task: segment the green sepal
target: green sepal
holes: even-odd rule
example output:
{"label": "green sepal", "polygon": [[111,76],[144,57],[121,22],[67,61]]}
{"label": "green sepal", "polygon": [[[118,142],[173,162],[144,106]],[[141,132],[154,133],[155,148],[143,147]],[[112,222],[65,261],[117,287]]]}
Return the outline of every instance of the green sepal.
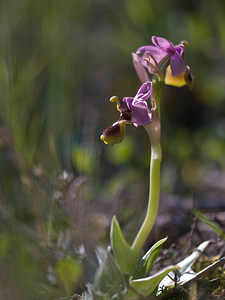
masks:
{"label": "green sepal", "polygon": [[167,240],[167,236],[166,238],[160,240],[153,245],[146,253],[142,258],[140,261],[131,277],[131,281],[132,280],[144,277],[147,275],[152,265],[159,254],[164,242]]}
{"label": "green sepal", "polygon": [[[176,266],[169,266],[164,269],[160,271],[152,276],[144,278],[132,280],[129,283],[133,290],[134,289],[140,294],[145,297],[156,293],[158,285],[166,275],[170,272],[178,269],[180,267]],[[128,293],[125,298],[130,300],[133,299],[137,299],[137,295],[134,291],[130,290],[129,289]]]}
{"label": "green sepal", "polygon": [[111,245],[113,250],[114,255],[122,273],[131,275],[133,272],[136,266],[137,259],[138,257],[137,256],[131,248],[131,247],[126,241],[124,238],[122,233],[118,222],[115,216],[114,216],[112,220],[110,234]]}

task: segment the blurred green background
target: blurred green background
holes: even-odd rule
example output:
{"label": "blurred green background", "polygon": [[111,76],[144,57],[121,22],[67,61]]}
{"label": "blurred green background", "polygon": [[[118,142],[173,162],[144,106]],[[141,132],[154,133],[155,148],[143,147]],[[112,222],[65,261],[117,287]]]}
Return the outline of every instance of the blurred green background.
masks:
{"label": "blurred green background", "polygon": [[[108,234],[111,217],[116,214],[126,237],[131,242],[144,215],[148,191],[149,142],[144,129],[127,126],[127,134],[123,143],[112,147],[104,145],[99,138],[103,130],[119,118],[116,107],[108,101],[113,94],[122,97],[135,95],[140,85],[132,64],[131,55],[139,46],[150,44],[152,35],[164,37],[176,44],[183,40],[189,41],[190,47],[185,50],[185,61],[190,66],[195,79],[194,91],[189,91],[187,87],[179,88],[165,86],[163,92],[162,115],[162,139],[163,153],[162,176],[162,207],[167,205],[170,198],[190,203],[193,199],[205,209],[224,209],[225,173],[225,2],[221,0],[178,1],[154,0],[54,0],[12,0],[6,1],[0,0],[0,270],[0,299],[50,299],[83,292],[87,281],[92,282],[96,265],[93,253],[97,245],[107,245],[109,241]],[[167,236],[166,230],[160,238]]]}

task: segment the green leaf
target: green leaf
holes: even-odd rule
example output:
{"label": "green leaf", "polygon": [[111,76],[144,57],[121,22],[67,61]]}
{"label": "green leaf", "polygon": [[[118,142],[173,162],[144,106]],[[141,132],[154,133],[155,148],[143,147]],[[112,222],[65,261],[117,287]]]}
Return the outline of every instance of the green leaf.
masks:
{"label": "green leaf", "polygon": [[112,220],[110,234],[110,238],[113,251],[114,255],[119,266],[122,272],[122,273],[131,275],[135,268],[137,260],[137,258],[136,254],[132,250],[130,246],[125,240],[123,236],[118,222],[115,216],[114,216]]}
{"label": "green leaf", "polygon": [[167,239],[167,237],[165,238],[160,240],[153,245],[143,257],[140,261],[137,267],[132,275],[131,280],[137,279],[143,277],[147,275],[151,267],[158,255],[161,249],[163,244]]}
{"label": "green leaf", "polygon": [[206,241],[202,243],[201,243],[188,257],[181,261],[177,264],[179,267],[179,273],[182,274],[186,272],[194,263],[197,259],[203,252],[209,244],[210,242],[211,241]]}
{"label": "green leaf", "polygon": [[[89,285],[89,289],[92,293],[92,294],[100,296],[104,295],[104,297],[99,299],[107,299],[105,298],[108,294],[111,298],[114,294],[118,293],[122,293],[122,292],[125,288],[125,278],[121,272],[114,258],[111,253],[111,249],[107,249],[107,250],[104,249],[99,247],[96,252],[97,252],[97,256],[99,264],[99,266],[95,277],[94,284],[93,286]],[[98,299],[98,298],[94,297],[94,299]]]}
{"label": "green leaf", "polygon": [[194,212],[195,216],[205,223],[207,225],[217,233],[221,238],[225,240],[225,232],[221,229],[214,223],[208,219],[202,214],[198,211],[196,210],[192,211]]}
{"label": "green leaf", "polygon": [[67,295],[69,295],[72,293],[74,286],[75,283],[77,282],[81,275],[81,270],[79,265],[76,260],[69,256],[67,256],[67,257],[59,261],[58,262],[56,266],[56,273],[58,278],[63,285],[65,289]]}
{"label": "green leaf", "polygon": [[[160,271],[152,276],[144,278],[132,280],[129,282],[131,287],[137,291],[140,294],[144,296],[148,296],[152,294],[155,294],[155,292],[159,284],[166,275],[170,272],[178,269],[180,267],[176,266],[169,266],[164,269]],[[134,291],[130,290],[126,296],[126,299],[130,299],[129,300],[133,299],[137,299],[137,295]]]}
{"label": "green leaf", "polygon": [[177,265],[179,268],[176,273],[176,277],[173,271],[160,282],[158,290],[158,294],[160,294],[162,290],[166,287],[170,287],[174,285],[175,281],[178,283],[184,282],[189,280],[194,277],[195,277],[196,274],[194,272],[191,268],[191,267],[197,259],[202,253],[208,245],[209,245],[210,241],[205,241],[198,246],[195,251],[194,251],[187,257],[178,263]]}

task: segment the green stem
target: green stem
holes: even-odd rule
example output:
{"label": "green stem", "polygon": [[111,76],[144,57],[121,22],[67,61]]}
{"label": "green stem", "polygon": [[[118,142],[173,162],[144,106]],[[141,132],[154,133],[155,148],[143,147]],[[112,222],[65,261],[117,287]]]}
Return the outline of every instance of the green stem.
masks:
{"label": "green stem", "polygon": [[147,212],[145,218],[141,227],[132,245],[132,249],[136,255],[139,255],[142,248],[155,222],[157,216],[159,203],[160,189],[160,169],[162,157],[162,153],[160,139],[161,126],[160,125],[160,101],[163,82],[158,80],[155,76],[153,79],[153,93],[152,97],[156,104],[156,106],[152,100],[152,123],[148,124],[145,128],[148,133],[151,145],[150,173],[149,184],[149,196]]}
{"label": "green stem", "polygon": [[153,86],[153,90],[152,97],[156,102],[159,114],[159,118],[160,116],[160,101],[162,92],[163,82],[164,81],[159,80],[157,76],[155,75],[154,75],[152,80]]}
{"label": "green stem", "polygon": [[160,143],[157,147],[151,148],[150,172],[150,186],[148,206],[146,215],[143,223],[133,243],[132,248],[134,252],[135,252],[138,256],[153,226],[156,219],[159,204],[160,186],[160,168],[162,157],[161,148]]}

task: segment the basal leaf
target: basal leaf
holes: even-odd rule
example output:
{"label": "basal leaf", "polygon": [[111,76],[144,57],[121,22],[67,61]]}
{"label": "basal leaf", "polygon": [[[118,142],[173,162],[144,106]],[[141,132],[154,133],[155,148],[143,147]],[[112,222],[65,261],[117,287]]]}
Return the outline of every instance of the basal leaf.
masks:
{"label": "basal leaf", "polygon": [[114,255],[119,266],[122,272],[122,273],[131,275],[135,268],[137,260],[137,258],[135,254],[132,250],[130,246],[125,240],[123,236],[118,222],[115,216],[114,216],[112,220],[111,227],[110,235],[111,243]]}
{"label": "basal leaf", "polygon": [[182,274],[186,272],[187,269],[191,268],[191,267],[197,259],[202,253],[206,248],[209,245],[210,241],[206,241],[202,243],[190,254],[190,255],[178,263],[179,269],[178,273],[182,275]]}
{"label": "basal leaf", "polygon": [[144,277],[147,275],[151,267],[158,255],[161,249],[163,244],[167,239],[167,237],[165,238],[160,240],[154,244],[142,258],[139,263],[137,267],[132,275],[131,280],[132,280]]}
{"label": "basal leaf", "polygon": [[[155,292],[159,284],[166,275],[170,272],[178,269],[180,267],[176,266],[168,266],[168,267],[160,271],[154,275],[149,277],[139,279],[131,280],[130,282],[130,286],[134,289],[140,294],[146,297],[152,294],[155,294]],[[129,291],[125,298],[126,299],[132,300],[133,299],[137,299],[137,295],[133,290],[129,290]]]}
{"label": "basal leaf", "polygon": [[103,295],[106,297],[108,295],[112,298],[113,295],[117,293],[121,293],[125,288],[125,279],[118,266],[115,260],[115,259],[111,253],[111,249],[106,250],[102,248],[98,248],[97,251],[97,256],[99,264],[99,266],[95,276],[94,284],[93,285],[90,289],[96,295],[98,294],[99,297]]}
{"label": "basal leaf", "polygon": [[184,282],[189,280],[193,278],[196,274],[194,272],[191,268],[191,267],[197,259],[202,253],[208,245],[209,245],[210,241],[205,241],[198,246],[195,251],[194,251],[187,257],[178,263],[177,265],[179,268],[176,272],[176,277],[173,271],[161,281],[158,288],[158,294],[160,294],[162,290],[166,287],[169,287],[174,285],[175,281],[178,283]]}

